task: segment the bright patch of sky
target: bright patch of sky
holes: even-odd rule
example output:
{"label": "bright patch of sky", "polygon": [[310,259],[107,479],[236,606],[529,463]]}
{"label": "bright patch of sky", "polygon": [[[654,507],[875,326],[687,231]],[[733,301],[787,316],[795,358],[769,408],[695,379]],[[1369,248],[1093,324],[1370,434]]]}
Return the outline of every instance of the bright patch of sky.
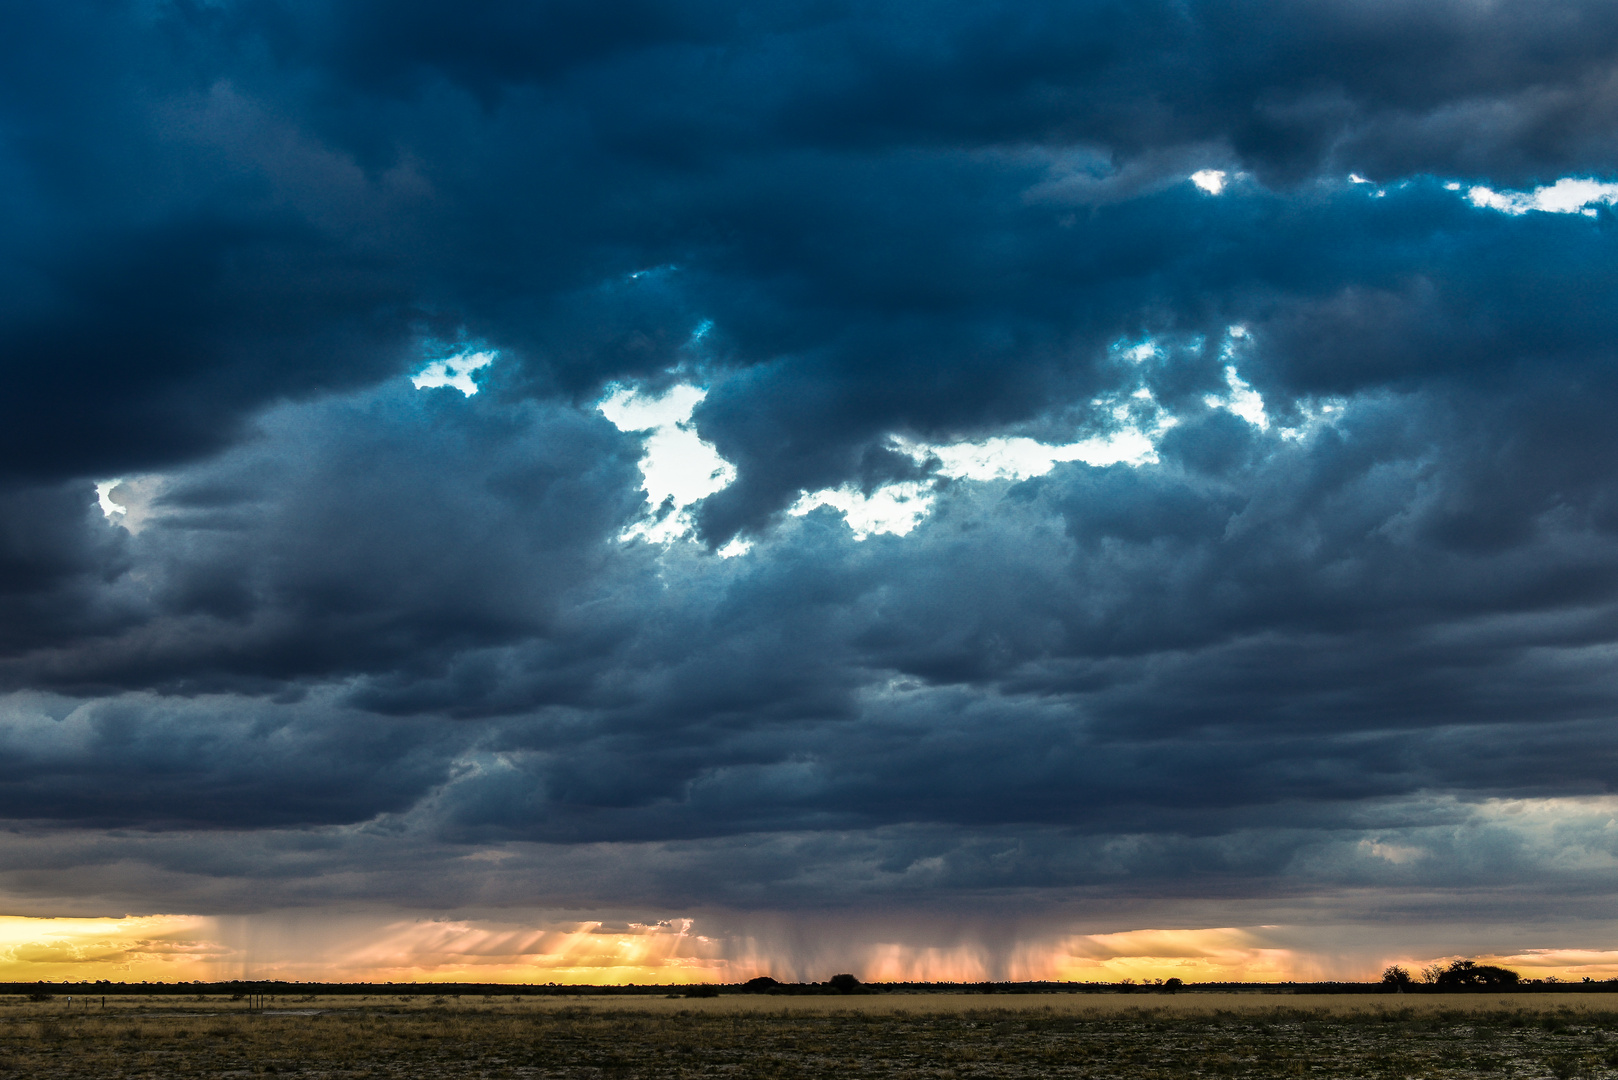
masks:
{"label": "bright patch of sky", "polygon": [[1160,355],[1160,350],[1154,342],[1148,341],[1127,347],[1119,346],[1115,349],[1132,362],[1139,364]]}
{"label": "bright patch of sky", "polygon": [[127,507],[114,502],[110,496],[112,491],[122,483],[122,479],[114,479],[96,483],[96,491],[99,506],[106,518],[110,519],[113,514],[127,515]]}
{"label": "bright patch of sky", "polygon": [[1209,408],[1224,409],[1262,430],[1268,430],[1270,422],[1266,413],[1262,396],[1241,378],[1234,364],[1229,364],[1224,369],[1225,380],[1229,389],[1225,395],[1207,395],[1203,401]]}
{"label": "bright patch of sky", "polygon": [[1284,439],[1291,441],[1301,441],[1311,437],[1325,427],[1335,424],[1342,416],[1346,408],[1346,400],[1339,398],[1332,398],[1319,401],[1302,401],[1298,403],[1303,422],[1295,426],[1278,429],[1278,434]]}
{"label": "bright patch of sky", "polygon": [[856,540],[862,541],[874,533],[886,533],[901,536],[907,535],[930,513],[935,497],[929,485],[921,482],[907,481],[883,486],[867,495],[851,484],[802,495],[788,512],[795,516],[802,516],[822,505],[841,511]]}
{"label": "bright patch of sky", "polygon": [[1190,179],[1198,188],[1212,195],[1220,195],[1227,184],[1227,174],[1224,170],[1212,169],[1204,169],[1191,174]]}
{"label": "bright patch of sky", "polygon": [[1367,838],[1359,841],[1358,847],[1361,852],[1370,857],[1380,859],[1396,865],[1402,865],[1415,861],[1425,854],[1424,850],[1418,847],[1385,842]]}
{"label": "bright patch of sky", "polygon": [[107,520],[133,534],[139,534],[149,520],[161,512],[158,500],[167,482],[163,476],[156,474],[129,479],[122,478],[97,482],[95,487],[98,505]]}
{"label": "bright patch of sky", "polygon": [[938,473],[944,477],[982,481],[997,480],[1020,480],[1046,474],[1058,463],[1078,461],[1098,468],[1118,464],[1137,466],[1158,463],[1157,443],[1162,434],[1178,421],[1161,410],[1148,389],[1140,388],[1124,401],[1099,399],[1093,404],[1107,409],[1119,425],[1115,430],[1071,443],[1052,445],[1024,437],[996,437],[979,441],[944,444],[921,443],[895,437],[894,446],[921,464],[933,458],[939,462]]}
{"label": "bright patch of sky", "polygon": [[754,546],[753,541],[737,537],[717,549],[716,553],[722,558],[732,558],[747,554]]}
{"label": "bright patch of sky", "polygon": [[497,353],[492,351],[479,351],[459,354],[431,362],[411,380],[416,389],[450,387],[460,390],[467,398],[477,393],[479,388],[472,378],[473,373],[489,365],[496,359]]}
{"label": "bright patch of sky", "polygon": [[[1093,467],[1153,465],[1159,463],[1158,446],[1164,434],[1180,421],[1160,406],[1149,388],[1138,383],[1134,390],[1092,400],[1093,415],[1107,419],[1107,430],[1067,443],[1048,443],[1024,436],[1000,436],[971,441],[928,443],[893,435],[891,445],[940,478],[975,482],[1016,481],[1044,475],[1061,463],[1077,462]],[[737,471],[695,428],[691,415],[708,392],[694,385],[678,384],[656,396],[632,387],[618,387],[597,405],[602,414],[623,432],[648,432],[640,465],[648,505],[644,517],[621,533],[621,540],[641,539],[666,544],[694,535],[689,507],[731,484]],[[909,535],[932,511],[939,495],[933,480],[911,480],[884,485],[868,492],[851,483],[800,494],[787,513],[801,517],[824,505],[842,514],[856,541],[878,534]],[[1262,395],[1239,375],[1236,353],[1248,334],[1242,326],[1231,326],[1221,355],[1226,392],[1205,397],[1206,407],[1228,411],[1264,432],[1272,427]],[[1283,440],[1302,440],[1339,418],[1346,406],[1340,399],[1297,403],[1303,419],[1295,426],[1276,431]],[[1119,356],[1139,366],[1163,353],[1158,343],[1147,341],[1115,347]],[[754,541],[736,538],[716,552],[727,559],[750,551]]]}
{"label": "bright patch of sky", "polygon": [[[736,468],[701,438],[690,418],[695,408],[706,396],[706,390],[683,384],[674,386],[658,397],[633,388],[619,387],[597,405],[608,420],[625,432],[648,432],[640,465],[649,510],[644,518],[627,529],[620,539],[642,538],[665,544],[690,535],[694,529],[687,510],[692,504],[727,487],[736,477]],[[745,552],[731,544],[720,552],[728,556]]]}
{"label": "bright patch of sky", "polygon": [[[1106,411],[1117,426],[1107,432],[1066,444],[1045,444],[1029,437],[1011,436],[947,443],[923,443],[894,435],[891,445],[920,464],[933,464],[939,477],[972,481],[1019,480],[1044,475],[1060,462],[1078,462],[1097,467],[1124,464],[1136,466],[1158,463],[1157,441],[1177,420],[1162,410],[1148,389],[1141,387],[1125,397],[1098,398],[1091,405]],[[878,533],[906,536],[931,512],[937,496],[930,484],[920,481],[904,481],[880,487],[867,494],[852,484],[804,493],[788,511],[799,517],[822,505],[841,511],[857,541]],[[1125,354],[1138,363],[1155,354],[1155,346],[1147,343],[1127,349]]]}
{"label": "bright patch of sky", "polygon": [[1225,409],[1263,431],[1267,431],[1270,425],[1262,396],[1239,375],[1234,358],[1241,342],[1247,340],[1248,332],[1244,326],[1236,325],[1228,328],[1226,341],[1221,351],[1221,357],[1225,361],[1224,376],[1228,390],[1224,395],[1209,394],[1204,397],[1204,404],[1211,409]]}
{"label": "bright patch of sky", "polygon": [[[1596,216],[1595,204],[1612,204],[1618,201],[1618,183],[1605,183],[1586,178],[1561,178],[1551,185],[1538,187],[1531,192],[1498,192],[1482,185],[1471,187],[1466,196],[1475,207],[1491,209],[1513,215],[1519,215],[1532,211],[1563,213],[1581,213],[1587,216]],[[1459,189],[1459,184],[1449,185],[1453,191]]]}
{"label": "bright patch of sky", "polygon": [[[1356,173],[1350,173],[1348,179],[1352,185],[1369,185],[1374,182]],[[1372,194],[1378,198],[1385,197],[1386,193],[1384,189],[1379,188]]]}

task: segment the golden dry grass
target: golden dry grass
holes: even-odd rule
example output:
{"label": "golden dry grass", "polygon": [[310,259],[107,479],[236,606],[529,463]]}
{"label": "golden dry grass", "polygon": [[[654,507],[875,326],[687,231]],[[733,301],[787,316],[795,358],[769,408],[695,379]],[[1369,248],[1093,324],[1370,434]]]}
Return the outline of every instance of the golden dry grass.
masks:
{"label": "golden dry grass", "polygon": [[[1177,994],[1056,993],[1000,994],[899,991],[848,995],[766,995],[728,994],[712,998],[688,998],[672,987],[666,995],[443,995],[419,994],[319,995],[282,994],[270,999],[265,1013],[349,1011],[434,1012],[443,1010],[521,1013],[537,1009],[709,1014],[807,1012],[913,1013],[950,1014],[984,1011],[1058,1011],[1064,1013],[1158,1013],[1182,1015],[1216,1012],[1312,1011],[1339,1014],[1410,1012],[1416,1014],[1511,1010],[1538,1012],[1618,1013],[1618,994],[1585,993],[1373,994],[1295,994],[1287,990],[1228,992],[1183,991]],[[0,997],[0,1019],[101,1013],[103,999],[107,1013],[258,1014],[249,1002],[221,996],[170,995],[90,997],[36,1003],[21,997]]]}
{"label": "golden dry grass", "polygon": [[1599,995],[1324,996],[1184,993],[1177,995],[1084,995],[878,994],[846,997],[730,996],[709,999],[426,996],[281,997],[265,1012],[248,1011],[245,1002],[187,997],[117,998],[44,1002],[0,998],[0,1076],[80,1078],[305,1077],[496,1078],[905,1076],[959,1080],[1031,1077],[1122,1078],[1215,1077],[1415,1077],[1618,1078],[1618,1000]]}

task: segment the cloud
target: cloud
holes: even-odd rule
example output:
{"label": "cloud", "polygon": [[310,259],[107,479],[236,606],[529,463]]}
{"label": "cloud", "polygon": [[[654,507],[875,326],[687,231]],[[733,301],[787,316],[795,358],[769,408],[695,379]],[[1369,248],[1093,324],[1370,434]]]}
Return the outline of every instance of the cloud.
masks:
{"label": "cloud", "polygon": [[[1313,925],[1287,905],[1316,902],[1351,933],[1379,903],[1430,929],[1464,918],[1523,930],[1500,950],[1585,947],[1533,927],[1591,925],[1610,882],[1611,661],[1618,590],[1611,161],[1618,15],[1594,3],[943,3],[919,18],[913,5],[557,4],[246,0],[222,5],[50,5],[20,16],[1,63],[0,232],[0,738],[7,902],[92,914],[330,909],[350,902],[446,916],[470,942],[521,905],[635,906],[622,920],[906,917],[953,904],[969,923],[862,937],[861,962],[892,972],[1037,970],[1010,938],[1104,972],[1156,971],[1178,955],[1156,938],[1111,968],[1097,934],[1234,926],[1207,964],[1260,971],[1337,970],[1264,925]],[[398,930],[398,971],[445,963],[458,947]],[[996,938],[1001,913],[1026,900],[1048,924]],[[1524,896],[1549,880],[1567,900],[1537,923]]]}
{"label": "cloud", "polygon": [[66,979],[77,981],[173,981],[194,979],[199,967],[211,968],[226,950],[206,937],[212,920],[194,916],[159,915],[117,918],[70,918],[32,919],[8,916],[0,919],[0,970],[9,981],[32,982]]}
{"label": "cloud", "polygon": [[1581,213],[1594,217],[1594,204],[1610,204],[1618,200],[1618,185],[1579,178],[1562,178],[1552,185],[1539,187],[1531,192],[1497,192],[1481,185],[1472,187],[1467,194],[1468,201],[1477,207],[1497,210],[1518,216],[1531,210],[1558,213]]}
{"label": "cloud", "polygon": [[486,351],[463,354],[431,362],[411,380],[416,389],[446,387],[452,387],[461,391],[463,395],[469,397],[477,393],[479,388],[472,378],[472,373],[486,367],[494,361],[496,354]]}
{"label": "cloud", "polygon": [[692,412],[706,395],[704,391],[689,385],[675,385],[657,398],[622,387],[607,396],[597,407],[618,429],[628,432],[648,431],[645,449],[640,465],[649,510],[646,516],[626,530],[623,539],[641,537],[662,543],[681,538],[693,530],[686,507],[726,487],[735,477],[735,467],[719,456],[690,423]]}

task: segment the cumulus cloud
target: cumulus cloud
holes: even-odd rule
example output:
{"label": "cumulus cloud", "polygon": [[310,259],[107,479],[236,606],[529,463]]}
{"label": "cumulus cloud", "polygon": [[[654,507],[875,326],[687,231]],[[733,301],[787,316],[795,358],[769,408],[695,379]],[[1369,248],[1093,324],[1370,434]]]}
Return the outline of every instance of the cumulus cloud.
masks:
{"label": "cumulus cloud", "polygon": [[[618,904],[626,921],[961,908],[974,926],[866,939],[871,970],[1009,970],[1017,948],[993,927],[1015,898],[1050,916],[1027,940],[1105,966],[1098,934],[1227,926],[1230,963],[1270,971],[1253,928],[1303,895],[1346,926],[1374,923],[1341,897],[1370,894],[1427,927],[1455,918],[1541,919],[1521,897],[1554,878],[1576,923],[1611,886],[1606,826],[1618,544],[1612,138],[1618,15],[1602,4],[943,3],[919,21],[913,5],[556,4],[250,0],[222,5],[47,5],[27,13],[0,49],[0,192],[11,209],[0,232],[0,736],[8,902],[101,915],[393,903],[424,910]],[[1174,921],[1117,926],[1124,904]],[[1077,895],[1100,923],[1065,931]],[[1577,948],[1520,936],[1500,949]]]}

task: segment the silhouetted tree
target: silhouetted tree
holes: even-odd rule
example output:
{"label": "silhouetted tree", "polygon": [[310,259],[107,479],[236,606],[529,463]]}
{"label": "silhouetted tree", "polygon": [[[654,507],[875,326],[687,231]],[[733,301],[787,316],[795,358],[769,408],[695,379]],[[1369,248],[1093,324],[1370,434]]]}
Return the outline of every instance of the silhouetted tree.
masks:
{"label": "silhouetted tree", "polygon": [[836,974],[828,981],[828,985],[840,993],[847,994],[853,993],[860,986],[860,982],[853,974]]}
{"label": "silhouetted tree", "polygon": [[1391,965],[1383,971],[1381,980],[1383,984],[1401,990],[1405,987],[1412,985],[1413,981],[1411,974],[1408,970],[1398,965]]}
{"label": "silhouetted tree", "polygon": [[1457,960],[1437,976],[1436,983],[1441,988],[1503,988],[1517,985],[1520,979],[1519,973],[1508,969],[1489,965],[1481,965],[1469,960]]}

